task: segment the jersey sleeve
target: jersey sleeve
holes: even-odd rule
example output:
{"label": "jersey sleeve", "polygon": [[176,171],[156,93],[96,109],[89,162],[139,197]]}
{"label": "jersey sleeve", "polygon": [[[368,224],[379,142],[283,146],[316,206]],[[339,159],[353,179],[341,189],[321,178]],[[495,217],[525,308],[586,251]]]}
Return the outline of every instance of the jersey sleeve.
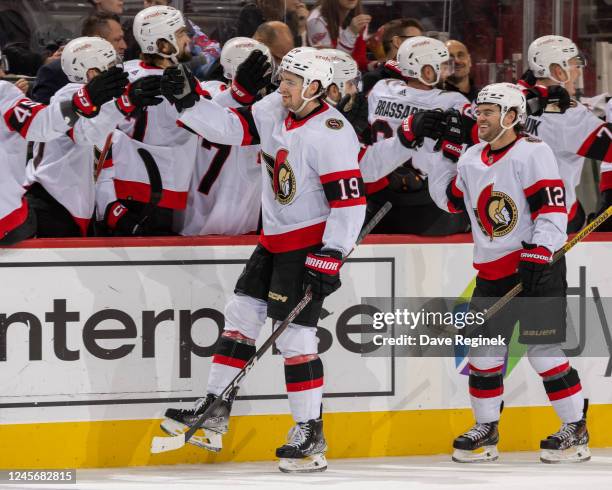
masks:
{"label": "jersey sleeve", "polygon": [[543,246],[554,252],[564,244],[567,237],[566,233],[567,223],[567,214],[564,185],[559,173],[558,164],[551,149],[547,144],[541,142],[528,144],[533,145],[523,162],[519,176],[535,227],[531,242],[536,245]]}
{"label": "jersey sleeve", "polygon": [[428,175],[428,187],[430,195],[438,207],[445,211],[452,213],[460,213],[465,211],[464,193],[465,189],[458,167],[461,160],[456,164],[443,157],[440,152],[432,154],[432,163],[430,171]]}
{"label": "jersey sleeve", "polygon": [[0,110],[5,124],[9,131],[17,133],[23,138],[31,141],[44,142],[52,140],[66,133],[70,128],[62,115],[59,102],[52,103],[48,106],[34,101],[24,96],[21,91],[8,82],[0,82]]}
{"label": "jersey sleeve", "polygon": [[606,162],[612,162],[612,122],[604,122],[596,116],[584,106],[580,105],[567,111],[564,115],[568,121],[563,127],[563,137],[559,142],[565,146],[565,150],[583,157]]}
{"label": "jersey sleeve", "polygon": [[203,98],[192,107],[182,112],[179,117],[179,122],[196,132],[210,142],[229,145],[242,146],[256,145],[260,143],[259,135],[253,112],[258,103],[253,106],[236,108],[229,108],[223,107],[211,100]]}
{"label": "jersey sleeve", "polygon": [[323,237],[323,249],[340,250],[345,257],[354,246],[365,217],[365,207],[366,203],[363,180],[358,164],[358,158],[359,146],[357,138],[352,128],[346,126],[340,130],[325,129],[329,134],[322,135],[316,148],[313,163],[318,173],[321,184],[330,209]]}
{"label": "jersey sleeve", "polygon": [[360,170],[365,183],[370,183],[378,181],[389,174],[394,170],[405,162],[411,159],[416,154],[416,150],[407,148],[402,144],[397,136],[382,140],[371,145],[362,145],[358,157]]}
{"label": "jersey sleeve", "polygon": [[98,115],[94,118],[79,118],[75,125],[68,133],[76,144],[85,145],[93,145],[102,148],[107,137],[125,117],[118,109],[114,101],[110,101],[102,106]]}

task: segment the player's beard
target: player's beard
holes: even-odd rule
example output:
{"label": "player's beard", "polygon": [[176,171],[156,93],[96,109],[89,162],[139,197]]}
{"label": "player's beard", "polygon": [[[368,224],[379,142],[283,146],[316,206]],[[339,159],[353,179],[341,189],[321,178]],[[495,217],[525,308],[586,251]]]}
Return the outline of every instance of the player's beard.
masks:
{"label": "player's beard", "polygon": [[484,141],[489,142],[493,141],[497,136],[501,134],[501,132],[505,130],[500,126],[496,128],[492,128],[489,126],[484,134],[480,132],[480,128],[479,126],[478,137]]}

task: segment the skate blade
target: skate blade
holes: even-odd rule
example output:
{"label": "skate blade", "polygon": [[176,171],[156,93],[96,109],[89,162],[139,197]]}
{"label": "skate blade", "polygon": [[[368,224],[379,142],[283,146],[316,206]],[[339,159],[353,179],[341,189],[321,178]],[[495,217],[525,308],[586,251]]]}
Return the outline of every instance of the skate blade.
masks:
{"label": "skate blade", "polygon": [[484,446],[474,451],[455,449],[452,456],[452,461],[459,463],[477,463],[497,461],[499,454],[497,448],[494,444],[493,446]]}
{"label": "skate blade", "polygon": [[284,473],[306,473],[321,472],[327,470],[327,461],[324,454],[317,454],[302,458],[281,458],[279,462],[279,470]]}
{"label": "skate blade", "polygon": [[[187,441],[188,443],[209,451],[216,452],[220,452],[222,448],[222,434],[214,431],[201,428]],[[186,425],[171,419],[164,419],[160,425],[163,431],[172,436],[182,435],[190,428]]]}
{"label": "skate blade", "polygon": [[589,461],[591,458],[591,453],[587,444],[572,447],[565,450],[541,450],[540,461],[547,464],[568,463],[576,463]]}

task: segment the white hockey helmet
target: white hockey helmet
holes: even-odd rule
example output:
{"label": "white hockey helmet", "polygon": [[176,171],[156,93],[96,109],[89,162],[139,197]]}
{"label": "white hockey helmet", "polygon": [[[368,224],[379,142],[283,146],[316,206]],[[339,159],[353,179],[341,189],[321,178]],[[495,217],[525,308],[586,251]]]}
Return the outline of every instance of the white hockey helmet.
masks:
{"label": "white hockey helmet", "polygon": [[[179,50],[176,33],[179,29],[187,27],[181,12],[173,7],[165,6],[151,6],[137,13],[134,19],[133,26],[133,34],[143,53],[148,54],[156,54],[165,58],[169,58],[176,63]],[[158,48],[157,41],[161,39],[167,41],[174,47],[175,51],[172,55],[161,53]]]}
{"label": "white hockey helmet", "polygon": [[564,71],[569,81],[569,60],[578,57],[582,67],[586,65],[575,43],[569,39],[561,36],[553,35],[548,35],[539,38],[532,42],[528,49],[528,57],[529,67],[533,72],[536,78],[550,78],[561,84],[566,83],[554,78],[550,71],[551,64],[558,64]]}
{"label": "white hockey helmet", "polygon": [[96,69],[103,72],[116,65],[119,61],[115,50],[111,43],[99,37],[79,37],[66,44],[61,55],[61,65],[63,71],[71,82],[78,83],[87,83],[87,72],[91,69]]}
{"label": "white hockey helmet", "polygon": [[350,54],[340,50],[329,48],[331,49],[320,49],[319,52],[329,56],[333,64],[333,79],[332,83],[337,86],[342,98],[346,94],[347,82],[352,82],[356,87],[360,79],[360,72],[357,64]]}
{"label": "white hockey helmet", "polygon": [[[410,78],[415,78],[426,85],[431,86],[436,85],[440,80],[444,62],[450,68],[451,62],[448,50],[443,42],[436,39],[423,36],[417,36],[404,40],[398,49],[397,58],[398,64],[403,76]],[[426,66],[431,66],[434,70],[436,74],[436,78],[434,82],[427,82],[422,77],[422,69]]]}
{"label": "white hockey helmet", "polygon": [[259,50],[267,57],[271,65],[273,64],[272,57],[268,47],[264,44],[251,38],[243,37],[236,37],[227,41],[221,50],[220,61],[223,68],[224,77],[229,80],[233,78],[239,65],[249,56],[252,51]]}
{"label": "white hockey helmet", "polygon": [[[505,83],[496,83],[485,86],[478,94],[476,101],[476,105],[485,104],[497,104],[500,108],[500,125],[505,130],[510,129],[519,123],[524,123],[526,119],[526,101],[521,89],[517,84]],[[518,115],[510,126],[505,126],[503,122],[506,115],[513,108]]]}

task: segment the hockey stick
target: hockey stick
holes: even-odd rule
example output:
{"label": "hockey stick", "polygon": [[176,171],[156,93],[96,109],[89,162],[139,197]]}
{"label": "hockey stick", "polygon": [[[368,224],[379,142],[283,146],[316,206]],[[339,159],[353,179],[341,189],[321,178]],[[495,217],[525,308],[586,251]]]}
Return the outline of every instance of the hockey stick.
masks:
{"label": "hockey stick", "polygon": [[[178,449],[184,446],[200,428],[206,419],[208,413],[214,411],[224,399],[233,399],[239,388],[239,384],[277,339],[308,304],[312,298],[312,292],[309,286],[306,290],[305,295],[289,314],[251,358],[229,384],[209,407],[185,433],[174,436],[157,436],[152,439],[151,448],[151,453],[159,453]],[[353,248],[344,259],[344,262],[355,249],[380,221],[391,208],[391,202],[386,202],[363,228],[359,235]]]}
{"label": "hockey stick", "polygon": [[[553,259],[551,263],[552,265],[561,258],[570,250],[592,232],[612,215],[612,206],[610,206],[592,222],[586,226],[553,255]],[[507,305],[509,301],[520,293],[523,289],[522,283],[519,283],[495,303],[495,304],[485,311],[485,321],[491,318]]]}
{"label": "hockey stick", "polygon": [[104,162],[106,159],[112,145],[112,140],[113,132],[111,131],[106,138],[104,146],[102,150],[94,167],[94,182],[97,182],[98,179],[103,167]]}

